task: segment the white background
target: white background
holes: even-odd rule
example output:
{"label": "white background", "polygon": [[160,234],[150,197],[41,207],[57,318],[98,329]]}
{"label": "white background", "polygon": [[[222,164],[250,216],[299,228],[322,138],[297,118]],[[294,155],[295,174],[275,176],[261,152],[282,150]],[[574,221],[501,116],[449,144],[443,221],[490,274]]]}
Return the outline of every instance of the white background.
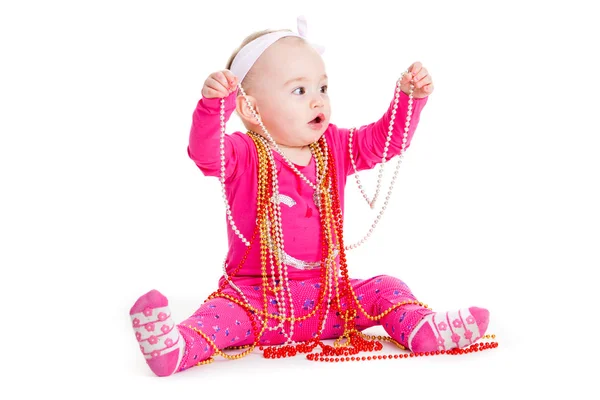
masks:
{"label": "white background", "polygon": [[[598,124],[598,21],[588,2],[463,1],[371,2],[306,1],[293,5],[283,1],[201,1],[3,2],[0,8],[0,233],[1,297],[0,340],[3,399],[47,395],[53,398],[235,398],[324,398],[335,395],[469,399],[578,394],[588,399],[597,385],[590,379],[598,345],[597,286],[590,276],[600,267]],[[349,254],[350,271],[357,278],[389,273],[406,281],[420,299],[439,311],[477,305],[491,310],[490,332],[498,334],[499,349],[457,358],[444,357],[332,365],[295,359],[272,361],[256,355],[237,361],[222,360],[163,379],[154,377],[139,353],[127,312],[139,295],[155,287],[168,297],[176,320],[187,318],[215,288],[227,249],[224,212],[217,179],[204,177],[186,154],[191,117],[207,75],[224,67],[231,53],[249,33],[267,28],[296,28],[296,15],[307,15],[310,38],[324,46],[334,124],[347,128],[378,120],[390,102],[396,78],[414,61],[422,61],[436,83],[401,169],[390,207],[369,242]],[[346,239],[360,240],[374,216],[349,178],[346,212]],[[360,174],[371,195],[375,186],[375,170]],[[228,125],[229,133],[242,127],[236,115]],[[395,162],[388,166],[385,183],[389,182]]]}

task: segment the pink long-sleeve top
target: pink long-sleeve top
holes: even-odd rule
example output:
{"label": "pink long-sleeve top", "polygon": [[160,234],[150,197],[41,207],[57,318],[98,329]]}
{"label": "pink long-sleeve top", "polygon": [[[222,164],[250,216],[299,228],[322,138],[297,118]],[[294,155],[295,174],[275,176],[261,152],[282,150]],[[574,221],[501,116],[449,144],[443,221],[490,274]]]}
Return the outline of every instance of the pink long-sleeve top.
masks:
{"label": "pink long-sleeve top", "polygon": [[[284,244],[284,254],[289,279],[305,279],[319,277],[321,251],[320,219],[313,197],[314,190],[290,168],[279,153],[272,151],[277,165]],[[248,241],[251,237],[257,221],[258,157],[254,141],[245,133],[225,134],[225,180],[226,194],[236,226]],[[221,171],[220,148],[220,99],[201,97],[194,112],[188,146],[188,155],[205,175],[220,178]],[[360,127],[354,131],[352,144],[354,160],[358,171],[372,168],[381,163],[393,107],[393,96],[388,109],[378,121]],[[334,157],[342,212],[344,208],[344,190],[347,177],[354,173],[348,150],[349,129],[340,128],[330,123],[324,134],[328,145]],[[241,269],[233,279],[235,283],[252,285],[261,283],[260,239],[257,235],[249,254]],[[401,91],[395,117],[394,130],[386,158],[388,160],[400,153],[408,105],[408,96]],[[224,211],[228,237],[227,273],[231,274],[237,267],[248,248],[234,232]],[[426,97],[413,100],[412,114],[406,147],[409,146],[419,121],[421,112],[427,101]],[[316,164],[314,156],[307,166],[294,165],[312,182],[316,181]],[[235,92],[225,98],[225,122],[229,119],[235,108]],[[267,264],[267,273],[271,273],[271,267]],[[218,283],[223,284],[223,275]]]}

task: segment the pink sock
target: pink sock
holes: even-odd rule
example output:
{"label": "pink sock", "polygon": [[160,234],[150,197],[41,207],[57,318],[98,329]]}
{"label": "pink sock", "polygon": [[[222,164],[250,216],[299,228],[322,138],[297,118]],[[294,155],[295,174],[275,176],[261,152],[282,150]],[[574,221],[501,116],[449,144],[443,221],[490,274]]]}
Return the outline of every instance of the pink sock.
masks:
{"label": "pink sock", "polygon": [[168,376],[177,371],[182,359],[185,347],[185,341],[173,321],[166,297],[156,290],[152,290],[139,298],[130,310],[130,316],[137,341],[149,367],[157,376]]}
{"label": "pink sock", "polygon": [[454,348],[463,348],[475,342],[484,335],[487,329],[489,320],[489,310],[482,308],[472,307],[458,310],[458,311],[433,313],[426,316],[421,320],[410,334],[408,344],[412,352],[423,352],[441,350],[448,350]]}

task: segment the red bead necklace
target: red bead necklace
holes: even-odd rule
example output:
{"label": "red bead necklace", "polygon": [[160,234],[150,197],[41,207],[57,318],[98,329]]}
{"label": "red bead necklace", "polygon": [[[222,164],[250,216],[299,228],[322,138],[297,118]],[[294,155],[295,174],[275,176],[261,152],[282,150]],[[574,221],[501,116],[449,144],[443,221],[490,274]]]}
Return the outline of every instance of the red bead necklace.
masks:
{"label": "red bead necklace", "polygon": [[[362,352],[378,352],[384,350],[381,341],[389,341],[405,351],[406,348],[389,336],[370,336],[358,331],[355,326],[355,318],[359,311],[371,320],[378,320],[396,308],[406,304],[419,304],[427,308],[423,303],[412,301],[398,303],[378,315],[371,315],[363,308],[354,292],[350,282],[343,241],[343,220],[340,203],[334,158],[323,137],[315,144],[320,147],[314,153],[317,159],[317,171],[326,171],[319,184],[331,190],[320,190],[321,220],[322,263],[319,295],[315,307],[309,315],[293,318],[267,313],[268,292],[273,293],[281,289],[269,285],[266,261],[268,248],[266,235],[275,233],[273,226],[269,229],[266,224],[267,218],[273,218],[275,212],[270,200],[273,195],[273,186],[272,159],[267,155],[269,150],[259,139],[257,135],[249,132],[256,145],[259,158],[259,186],[257,204],[257,223],[250,244],[254,242],[256,235],[260,235],[264,303],[262,312],[241,299],[233,297],[222,292],[228,280],[206,299],[224,297],[236,303],[244,308],[251,321],[255,340],[252,345],[229,347],[221,351],[209,337],[197,328],[189,326],[205,339],[214,350],[216,354],[228,359],[238,359],[250,354],[258,345],[270,318],[293,323],[303,320],[318,314],[320,328],[315,338],[295,345],[259,346],[264,357],[270,359],[293,357],[300,353],[306,354],[306,358],[311,361],[334,362],[366,361],[408,358],[438,355],[461,355],[496,348],[499,344],[493,341],[476,343],[462,349],[442,350],[420,353],[412,353],[364,356],[356,356]],[[331,302],[333,307],[344,320],[344,333],[335,341],[333,346],[325,344],[320,340],[326,316],[325,303],[325,294],[331,278],[328,265],[332,251],[336,246],[339,250],[339,261],[342,281],[338,283],[338,274],[334,273],[335,283],[335,301]],[[253,245],[249,245],[239,265],[228,277],[233,277],[240,271]],[[231,355],[224,352],[232,349],[246,349],[239,354]],[[486,335],[481,339],[494,339],[496,335]],[[212,362],[212,357],[199,363],[204,364]],[[341,339],[346,339],[346,343],[338,344]],[[347,304],[348,308],[344,310],[341,304]],[[317,347],[321,347],[319,352],[313,352]],[[264,318],[260,324],[257,318]],[[327,161],[328,169],[323,165]]]}

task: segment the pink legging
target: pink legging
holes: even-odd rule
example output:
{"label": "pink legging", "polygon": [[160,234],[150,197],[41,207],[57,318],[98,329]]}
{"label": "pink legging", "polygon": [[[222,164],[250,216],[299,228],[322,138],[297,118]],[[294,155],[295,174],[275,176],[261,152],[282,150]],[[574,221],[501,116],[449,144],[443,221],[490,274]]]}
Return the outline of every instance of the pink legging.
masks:
{"label": "pink legging", "polygon": [[[202,331],[221,349],[232,346],[239,346],[253,343],[255,338],[248,312],[241,306],[225,298],[219,297],[207,301],[189,318],[178,325],[180,331],[186,342],[186,347],[179,371],[186,369],[210,357],[215,352],[203,337],[187,326],[192,326]],[[382,275],[365,280],[353,279],[349,280],[363,308],[371,315],[377,315],[399,302],[416,299],[406,284],[399,279],[389,276]],[[357,329],[361,331],[375,325],[381,325],[391,337],[406,346],[410,332],[419,321],[431,311],[421,306],[412,304],[399,307],[378,321],[373,321],[367,318],[359,311],[355,323]],[[289,281],[294,307],[295,316],[300,317],[311,312],[314,308],[318,299],[320,284],[317,278],[300,281]],[[318,311],[314,316],[300,322],[296,322],[294,326],[293,341],[302,342],[315,337],[319,329]],[[331,306],[321,339],[337,338],[343,334],[344,324],[343,320]],[[264,306],[263,292],[260,286],[239,286],[252,306],[259,310],[263,310]],[[282,344],[288,339],[278,330],[271,331],[266,328],[259,343],[263,345],[273,345]],[[268,311],[276,315],[279,309],[274,298],[268,298]],[[224,292],[239,300],[240,295],[228,285]],[[279,322],[270,318],[267,326],[276,326]],[[286,333],[290,333],[290,323],[286,321],[284,328]]]}

